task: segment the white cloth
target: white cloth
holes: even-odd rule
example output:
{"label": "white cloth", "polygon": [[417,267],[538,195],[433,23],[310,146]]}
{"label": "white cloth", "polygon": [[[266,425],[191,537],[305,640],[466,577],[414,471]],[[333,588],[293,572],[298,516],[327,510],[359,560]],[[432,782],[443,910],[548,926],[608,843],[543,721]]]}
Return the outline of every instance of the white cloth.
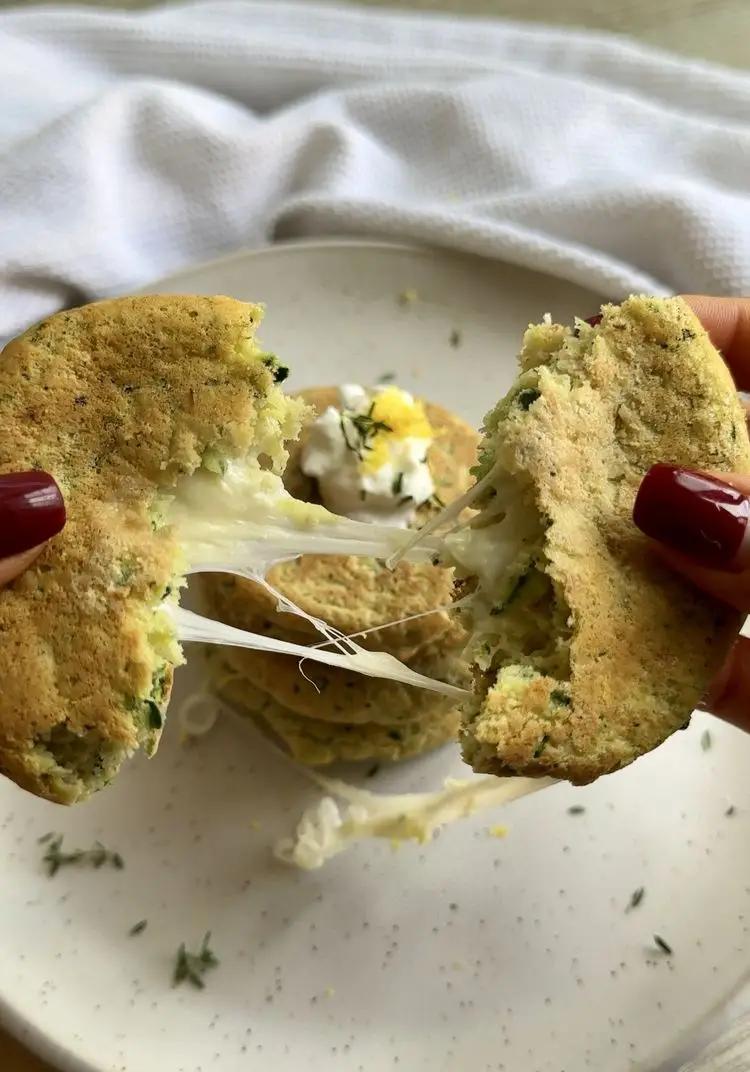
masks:
{"label": "white cloth", "polygon": [[546,270],[618,297],[631,290],[750,292],[750,78],[708,65],[679,60],[618,38],[495,21],[389,14],[303,4],[211,1],[132,13],[91,9],[29,8],[0,12],[1,95],[0,100],[0,338],[63,304],[129,290],[191,262],[282,237],[353,233],[443,244]]}

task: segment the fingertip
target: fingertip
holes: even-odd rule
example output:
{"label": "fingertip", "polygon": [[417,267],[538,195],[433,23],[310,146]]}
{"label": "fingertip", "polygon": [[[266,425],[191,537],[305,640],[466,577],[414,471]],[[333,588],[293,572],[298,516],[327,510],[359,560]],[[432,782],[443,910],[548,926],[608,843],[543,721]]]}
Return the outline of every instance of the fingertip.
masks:
{"label": "fingertip", "polygon": [[699,707],[746,731],[750,731],[750,639],[741,636],[734,645],[720,671],[714,680],[705,699]]}
{"label": "fingertip", "polygon": [[60,532],[66,523],[66,508],[61,490],[53,475],[41,469],[0,474],[0,556],[5,559],[20,555],[39,546]]}
{"label": "fingertip", "polygon": [[0,559],[0,587],[7,585],[14,580],[28,568],[38,556],[44,548],[45,544],[41,544],[28,550],[4,559]]}
{"label": "fingertip", "polygon": [[683,298],[692,309],[707,331],[714,346],[721,352],[733,374],[739,390],[748,390],[750,386],[750,298],[742,297],[734,298],[705,295],[685,294]]}
{"label": "fingertip", "polygon": [[724,476],[658,463],[645,474],[637,493],[633,509],[633,521],[643,533],[667,547],[689,557],[695,564],[715,570],[736,573],[750,566],[750,542],[747,538],[750,527],[750,498],[744,488],[739,488]]}

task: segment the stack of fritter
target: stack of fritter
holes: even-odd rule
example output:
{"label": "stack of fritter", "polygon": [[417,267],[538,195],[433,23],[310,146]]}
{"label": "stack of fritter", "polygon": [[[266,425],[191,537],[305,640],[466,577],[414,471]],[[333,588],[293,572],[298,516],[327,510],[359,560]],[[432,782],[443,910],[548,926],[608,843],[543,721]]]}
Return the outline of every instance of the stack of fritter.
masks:
{"label": "stack of fritter", "polygon": [[[213,656],[215,691],[238,712],[252,718],[282,743],[297,761],[320,766],[338,760],[398,760],[417,754],[457,738],[459,712],[455,701],[399,683],[384,681],[274,653],[226,647]],[[275,566],[267,576],[272,587],[307,613],[346,635],[360,634],[356,640],[365,647],[391,653],[417,671],[459,685],[468,685],[468,672],[462,656],[466,638],[463,629],[449,613],[453,579],[451,570],[402,562],[392,571],[375,559],[310,555]],[[212,575],[204,580],[208,614],[236,627],[301,643],[317,643],[323,639],[306,619],[278,609],[275,597],[254,581],[227,575]],[[448,503],[471,486],[470,468],[476,461],[477,435],[469,426],[439,406],[427,403],[424,407],[436,436],[427,452],[428,464],[441,502]],[[317,502],[316,483],[303,474],[300,463],[306,431],[292,450],[284,479],[287,489],[298,498]],[[316,414],[335,404],[339,394],[334,387],[303,391],[303,396]],[[441,508],[438,501],[422,505],[413,524],[422,525]]]}

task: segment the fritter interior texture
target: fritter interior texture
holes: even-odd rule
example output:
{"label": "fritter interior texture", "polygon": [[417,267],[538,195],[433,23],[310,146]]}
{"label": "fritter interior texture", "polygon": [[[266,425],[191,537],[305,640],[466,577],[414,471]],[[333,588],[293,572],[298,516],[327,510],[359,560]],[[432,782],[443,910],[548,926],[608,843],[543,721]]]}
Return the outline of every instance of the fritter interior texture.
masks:
{"label": "fritter interior texture", "polygon": [[0,472],[45,469],[56,477],[67,503],[68,524],[24,575],[0,594],[0,771],[36,795],[71,804],[108,783],[126,756],[139,746],[151,754],[157,746],[176,664],[182,659],[169,618],[159,607],[181,579],[181,551],[166,529],[159,530],[159,499],[182,477],[206,463],[262,449],[279,468],[285,459],[282,440],[295,434],[299,406],[284,399],[275,384],[277,361],[258,347],[253,337],[262,309],[222,297],[145,296],[108,301],[56,314],[8,344],[0,357]]}
{"label": "fritter interior texture", "polygon": [[724,658],[741,621],[736,612],[707,597],[664,566],[630,519],[642,475],[656,462],[716,471],[750,472],[750,450],[744,414],[729,372],[690,308],[680,299],[631,298],[620,305],[604,305],[601,322],[593,327],[579,320],[573,328],[549,323],[528,327],[520,357],[522,372],[511,391],[486,418],[477,476],[490,482],[468,540],[477,568],[464,569],[464,591],[476,591],[469,610],[476,693],[462,726],[463,755],[476,771],[553,776],[584,784],[628,764],[685,725]]}

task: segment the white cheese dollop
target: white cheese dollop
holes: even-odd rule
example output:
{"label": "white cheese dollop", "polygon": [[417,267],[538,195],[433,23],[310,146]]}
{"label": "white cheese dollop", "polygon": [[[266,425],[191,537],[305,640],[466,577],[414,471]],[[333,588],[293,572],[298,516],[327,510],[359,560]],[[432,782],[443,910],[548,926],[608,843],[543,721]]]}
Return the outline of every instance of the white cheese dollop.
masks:
{"label": "white cheese dollop", "polygon": [[340,387],[340,408],[330,406],[310,425],[301,457],[301,471],[317,480],[322,503],[334,513],[361,521],[406,527],[413,521],[417,508],[434,496],[435,489],[427,461],[427,453],[434,436],[422,405],[408,392],[390,384],[368,389],[352,383]]}

